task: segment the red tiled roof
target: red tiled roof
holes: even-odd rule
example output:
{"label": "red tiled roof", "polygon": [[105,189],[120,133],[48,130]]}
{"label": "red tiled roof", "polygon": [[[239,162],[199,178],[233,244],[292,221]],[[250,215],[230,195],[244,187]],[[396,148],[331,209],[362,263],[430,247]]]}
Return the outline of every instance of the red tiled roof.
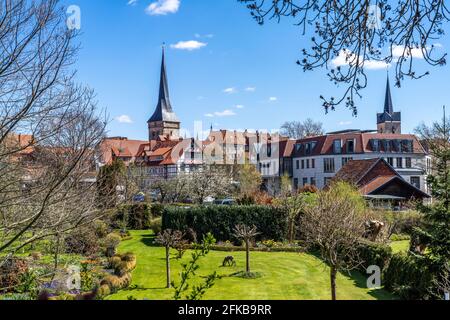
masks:
{"label": "red tiled roof", "polygon": [[380,161],[380,159],[368,159],[366,160],[354,160],[350,161],[335,175],[334,180],[341,180],[346,181],[350,183],[357,184],[368,172],[371,168],[375,166],[376,163]]}
{"label": "red tiled roof", "polygon": [[170,147],[164,147],[162,148],[158,148],[153,151],[150,155],[152,157],[163,156],[170,152],[173,149]]}
{"label": "red tiled roof", "polygon": [[110,163],[112,160],[113,152],[118,157],[131,157],[131,158],[135,157],[138,152],[143,144],[148,144],[148,141],[132,140],[125,139],[121,138],[105,138],[101,143],[99,149],[101,153],[102,161],[104,163]]}
{"label": "red tiled roof", "polygon": [[367,184],[360,187],[360,191],[364,194],[362,195],[368,195],[373,192],[397,177],[398,176],[379,176]]}

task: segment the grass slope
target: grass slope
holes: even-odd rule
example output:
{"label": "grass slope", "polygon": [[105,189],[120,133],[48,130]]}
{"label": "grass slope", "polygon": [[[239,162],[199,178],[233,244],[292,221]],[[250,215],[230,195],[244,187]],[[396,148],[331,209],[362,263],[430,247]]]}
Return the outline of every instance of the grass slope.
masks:
{"label": "grass slope", "polygon": [[[251,253],[251,263],[252,271],[261,273],[263,278],[255,279],[246,279],[231,277],[229,276],[234,273],[245,269],[245,252],[212,252],[200,261],[199,279],[203,281],[201,277],[209,274],[216,270],[224,277],[216,282],[215,286],[206,293],[205,299],[220,300],[324,300],[330,298],[329,279],[329,270],[318,258],[307,254],[287,253],[271,253],[255,252]],[[153,246],[153,235],[148,231],[136,231],[131,233],[134,239],[122,242],[119,249],[120,252],[134,252],[137,256],[137,267],[133,274],[133,287],[119,292],[107,298],[113,300],[126,300],[130,295],[136,299],[165,300],[173,299],[173,289],[165,289],[165,270],[164,249]],[[392,299],[391,295],[383,290],[368,290],[365,286],[366,279],[360,274],[356,273],[351,278],[340,274],[337,281],[338,299],[345,300],[359,300]],[[237,267],[229,268],[220,267],[224,257],[231,254],[237,261]],[[175,281],[179,280],[180,262],[172,259],[172,277]],[[183,260],[188,261],[191,255],[187,252]]]}

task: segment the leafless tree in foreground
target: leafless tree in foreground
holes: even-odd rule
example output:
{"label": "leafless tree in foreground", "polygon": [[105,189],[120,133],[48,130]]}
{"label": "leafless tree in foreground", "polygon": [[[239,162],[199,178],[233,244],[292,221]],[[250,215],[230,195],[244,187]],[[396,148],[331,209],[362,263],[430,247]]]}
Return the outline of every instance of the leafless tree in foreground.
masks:
{"label": "leafless tree in foreground", "polygon": [[307,242],[311,247],[319,249],[321,257],[330,267],[330,274],[331,292],[332,300],[336,300],[336,278],[339,271],[348,271],[359,265],[360,263],[356,250],[360,239],[365,231],[364,223],[366,220],[364,216],[364,201],[356,189],[355,191],[352,186],[339,182],[332,185],[329,190],[319,191],[315,203],[308,205],[304,208],[304,213],[301,218],[301,229]]}
{"label": "leafless tree in foreground", "polygon": [[0,256],[9,256],[28,245],[40,240],[62,235],[71,230],[90,223],[101,215],[102,210],[96,204],[95,183],[89,181],[89,173],[95,170],[94,150],[104,135],[105,121],[100,120],[94,93],[90,89],[76,85],[70,67],[76,55],[77,49],[73,42],[77,34],[67,29],[65,22],[65,13],[57,0],[36,1],[16,0],[0,0],[0,102],[0,186]]}
{"label": "leafless tree in foreground", "polygon": [[167,285],[166,283],[167,288],[171,288],[170,263],[170,249],[178,246],[183,240],[184,234],[180,231],[175,231],[168,229],[160,233],[155,240],[155,242],[165,247],[166,251],[166,257],[165,255],[166,265],[166,275]]}
{"label": "leafless tree in foreground", "polygon": [[328,74],[329,79],[336,84],[347,84],[345,92],[340,99],[320,97],[326,110],[334,110],[336,106],[344,102],[356,116],[357,108],[354,101],[355,97],[361,97],[360,90],[367,86],[367,77],[365,69],[385,65],[395,64],[396,85],[400,87],[402,81],[406,77],[417,79],[427,75],[427,71],[419,72],[414,63],[415,57],[423,58],[430,66],[446,65],[446,54],[442,52],[438,41],[444,34],[444,25],[449,22],[450,14],[445,0],[399,0],[394,2],[387,0],[364,1],[354,0],[341,1],[327,0],[237,0],[245,3],[258,23],[262,24],[269,19],[279,20],[290,17],[301,30],[304,37],[309,37],[311,41],[311,48],[302,50],[303,57],[296,62],[306,71],[324,67],[330,70]]}
{"label": "leafless tree in foreground", "polygon": [[250,245],[252,240],[259,234],[257,230],[256,226],[248,227],[250,226],[242,225],[237,225],[234,230],[234,234],[236,238],[241,239],[245,242],[246,250],[246,273],[249,274],[250,272]]}

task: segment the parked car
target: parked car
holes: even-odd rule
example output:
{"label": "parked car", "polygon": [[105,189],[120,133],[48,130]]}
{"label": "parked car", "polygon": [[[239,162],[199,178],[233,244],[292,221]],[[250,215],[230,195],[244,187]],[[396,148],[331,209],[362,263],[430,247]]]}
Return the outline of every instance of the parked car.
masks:
{"label": "parked car", "polygon": [[140,203],[145,202],[145,194],[141,192],[141,193],[136,194],[133,198],[134,203],[135,202],[139,202]]}
{"label": "parked car", "polygon": [[218,200],[214,201],[214,204],[219,205],[229,205],[227,206],[235,205],[235,203],[236,203],[234,199],[220,199],[222,200]]}

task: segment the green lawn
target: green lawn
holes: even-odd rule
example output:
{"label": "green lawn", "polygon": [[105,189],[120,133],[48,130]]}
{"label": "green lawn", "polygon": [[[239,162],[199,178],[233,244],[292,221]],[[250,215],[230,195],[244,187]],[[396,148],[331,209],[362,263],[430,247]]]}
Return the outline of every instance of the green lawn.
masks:
{"label": "green lawn", "polygon": [[406,252],[409,250],[410,246],[410,240],[404,240],[400,241],[393,241],[390,245],[394,253]]}
{"label": "green lawn", "polygon": [[[255,252],[251,253],[252,271],[261,273],[264,277],[257,279],[244,279],[228,276],[245,268],[245,252],[211,252],[206,258],[202,258],[200,265],[199,275],[204,276],[216,270],[224,277],[216,282],[215,286],[207,292],[205,299],[241,300],[245,299],[254,300],[324,300],[330,297],[328,269],[320,260],[313,256],[307,254],[287,253],[271,253]],[[133,240],[123,241],[119,248],[119,252],[134,252],[137,256],[137,267],[133,274],[133,284],[132,289],[123,290],[107,298],[123,300],[131,296],[137,299],[168,300],[173,297],[173,289],[165,289],[165,270],[164,249],[153,246],[153,237],[151,232],[145,231],[132,232]],[[384,290],[370,290],[364,288],[366,280],[362,275],[356,274],[351,278],[340,274],[337,282],[338,298],[344,300],[359,300],[390,299],[394,298]],[[221,264],[225,256],[232,254],[237,259],[237,267],[231,268],[222,268]],[[172,260],[172,276],[176,282],[179,278],[180,261]],[[190,256],[188,252],[183,260],[188,260]]]}

